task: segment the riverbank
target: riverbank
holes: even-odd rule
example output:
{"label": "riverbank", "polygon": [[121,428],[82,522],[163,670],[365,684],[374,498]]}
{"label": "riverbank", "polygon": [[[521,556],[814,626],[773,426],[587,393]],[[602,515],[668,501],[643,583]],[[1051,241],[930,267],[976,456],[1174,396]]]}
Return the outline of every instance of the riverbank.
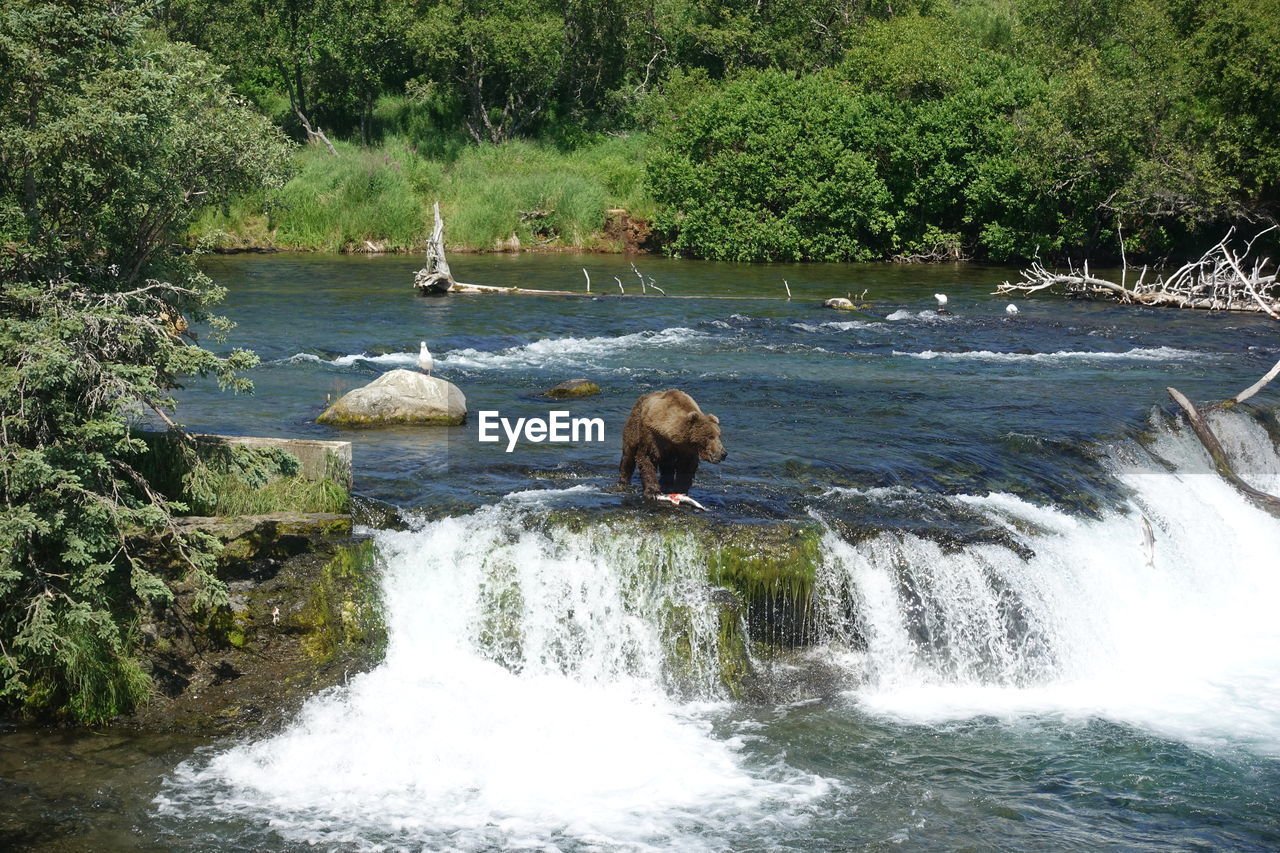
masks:
{"label": "riverbank", "polygon": [[222,208],[208,210],[190,227],[189,241],[214,251],[291,250],[369,253],[418,252],[424,247],[432,227],[431,205],[439,200],[446,224],[450,252],[539,251],[633,252],[646,244],[656,207],[643,183],[648,138],[641,134],[611,137],[566,152],[548,144],[514,141],[499,145],[471,145],[440,152],[426,152],[407,138],[393,136],[370,148],[337,141],[334,154],[317,145],[299,149],[294,157],[294,173],[277,198],[254,192]]}

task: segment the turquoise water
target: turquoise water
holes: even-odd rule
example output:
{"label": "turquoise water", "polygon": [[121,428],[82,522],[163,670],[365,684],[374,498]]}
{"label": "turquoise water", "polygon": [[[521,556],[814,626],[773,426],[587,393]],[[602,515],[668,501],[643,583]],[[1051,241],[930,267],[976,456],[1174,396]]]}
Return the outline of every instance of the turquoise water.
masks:
{"label": "turquoise water", "polygon": [[[832,486],[908,486],[928,493],[1006,489],[1041,500],[1105,500],[1110,482],[1088,458],[1099,444],[1139,429],[1173,383],[1195,399],[1224,397],[1252,383],[1280,354],[1274,322],[1253,316],[1209,315],[1049,298],[1020,301],[1021,314],[1005,315],[1007,300],[989,293],[1013,271],[970,266],[866,265],[754,266],[641,258],[637,266],[676,299],[469,296],[417,299],[409,285],[415,264],[410,259],[242,256],[211,260],[209,270],[233,289],[225,311],[240,324],[233,342],[254,348],[263,358],[253,397],[232,398],[203,387],[190,389],[178,414],[195,428],[243,434],[343,437],[356,445],[358,491],[405,506],[473,508],[539,483],[607,485],[616,472],[623,423],[637,395],[677,386],[721,418],[730,463],[701,467],[698,493],[720,512],[743,517],[803,515],[814,499]],[[523,443],[516,452],[477,441],[476,419],[456,429],[341,432],[312,423],[327,399],[368,382],[389,368],[413,366],[420,339],[428,340],[440,375],[461,387],[472,411],[495,410],[510,418],[542,416],[555,407],[606,420],[606,442],[571,446]],[[584,265],[596,291],[620,277],[631,296],[638,283],[627,261],[611,256],[523,255],[462,257],[457,275],[475,283],[584,290]],[[554,406],[537,395],[564,379],[589,376],[604,388],[600,397]],[[866,292],[867,312],[836,312],[819,306],[826,297]],[[936,315],[932,293],[947,292],[951,315]],[[585,503],[611,507],[615,496],[583,499]],[[794,298],[786,302],[782,279],[789,280]]]}
{"label": "turquoise water", "polygon": [[[273,737],[216,743],[142,736],[3,735],[0,838],[23,850],[633,850],[1280,849],[1280,628],[1272,613],[1280,590],[1280,525],[1219,482],[1194,438],[1159,415],[1171,383],[1195,399],[1221,399],[1250,384],[1280,356],[1276,324],[1254,317],[1197,314],[1047,298],[1020,300],[1014,317],[991,291],[1010,271],[975,267],[743,266],[641,258],[636,264],[674,299],[467,296],[421,299],[410,289],[413,261],[315,256],[213,258],[209,271],[232,291],[225,309],[239,324],[232,341],[262,354],[254,395],[231,399],[197,383],[181,393],[180,420],[202,431],[352,440],[357,491],[417,514],[407,530],[377,532],[391,640],[384,664],[310,703],[295,724]],[[660,509],[614,488],[623,420],[639,393],[679,386],[721,419],[728,460],[700,468],[692,493],[717,520],[801,520],[824,529],[815,615],[820,643],[769,662],[778,688],[761,702],[732,702],[708,679],[676,691],[662,665],[661,615],[681,607],[698,664],[714,667],[716,622],[695,537],[656,559],[631,519]],[[522,418],[560,408],[606,420],[604,443],[494,445],[477,442],[475,418],[458,428],[345,431],[313,424],[325,401],[395,366],[412,367],[422,338],[476,410]],[[473,283],[581,289],[586,265],[594,287],[640,287],[626,260],[607,256],[456,257],[455,273]],[[1259,487],[1280,493],[1273,394],[1255,408],[1214,421],[1242,473]],[[582,375],[600,382],[600,397],[554,404],[537,395],[557,382]],[[485,627],[508,592],[522,603],[510,617],[516,648],[495,647]],[[599,518],[576,531],[542,529],[537,519],[565,506]],[[866,312],[830,312],[820,301],[866,290]],[[947,293],[951,314],[936,314],[933,293]]]}

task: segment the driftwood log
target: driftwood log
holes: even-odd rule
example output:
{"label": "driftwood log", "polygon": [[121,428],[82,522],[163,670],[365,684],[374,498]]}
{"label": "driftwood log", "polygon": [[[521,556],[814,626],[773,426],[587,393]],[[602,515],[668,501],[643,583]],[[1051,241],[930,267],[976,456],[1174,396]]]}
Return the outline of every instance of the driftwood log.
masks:
{"label": "driftwood log", "polygon": [[449,293],[460,294],[505,293],[526,293],[550,295],[581,295],[570,291],[553,291],[470,284],[456,281],[453,276],[446,257],[444,241],[444,225],[439,208],[439,202],[433,204],[434,224],[433,231],[426,248],[426,266],[415,273],[414,286],[421,294],[432,295]]}
{"label": "driftwood log", "polygon": [[1272,226],[1255,235],[1239,253],[1229,245],[1235,228],[1196,261],[1189,262],[1167,277],[1160,276],[1147,281],[1148,268],[1144,266],[1134,280],[1130,282],[1130,270],[1126,261],[1119,282],[1091,275],[1087,261],[1080,270],[1071,264],[1066,272],[1050,271],[1038,262],[1022,272],[1022,281],[1004,282],[995,291],[999,295],[1026,294],[1057,288],[1066,294],[1085,297],[1102,296],[1122,302],[1196,309],[1261,312],[1276,320],[1280,320],[1280,288],[1274,266],[1268,258],[1250,260],[1249,256],[1257,239],[1278,226]]}
{"label": "driftwood log", "polygon": [[444,226],[437,201],[433,204],[434,227],[426,249],[426,266],[415,274],[414,285],[421,293],[428,294],[447,293],[456,285],[445,254],[444,243]]}
{"label": "driftwood log", "polygon": [[1230,407],[1245,401],[1254,395],[1280,374],[1280,361],[1278,361],[1260,380],[1244,390],[1229,400],[1222,404],[1225,407]]}
{"label": "driftwood log", "polygon": [[1237,474],[1220,442],[1207,422],[1192,402],[1176,388],[1166,388],[1170,396],[1183,411],[1195,434],[1210,456],[1219,475],[1255,505],[1273,515],[1280,517],[1280,498],[1255,488]]}
{"label": "driftwood log", "polygon": [[[1235,471],[1223,447],[1205,418],[1193,403],[1176,388],[1168,387],[1167,392],[1184,413],[1195,434],[1209,454],[1217,472],[1255,505],[1280,518],[1280,498],[1259,490],[1243,480]],[[1225,402],[1212,405],[1211,409],[1228,408],[1243,402],[1254,395],[1280,374],[1280,362],[1276,363],[1260,380]]]}

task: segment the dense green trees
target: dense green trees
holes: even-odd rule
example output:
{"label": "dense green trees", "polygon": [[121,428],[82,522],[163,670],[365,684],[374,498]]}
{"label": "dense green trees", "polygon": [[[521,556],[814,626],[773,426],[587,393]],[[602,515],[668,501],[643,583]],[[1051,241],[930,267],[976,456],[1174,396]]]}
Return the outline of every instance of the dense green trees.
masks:
{"label": "dense green trees", "polygon": [[[195,209],[263,184],[280,186],[289,146],[269,122],[232,96],[208,58],[193,48],[155,37],[137,3],[83,4],[13,0],[0,13],[0,378],[0,701],[37,709],[61,708],[81,720],[100,720],[128,707],[148,690],[147,679],[130,657],[127,636],[136,608],[168,599],[169,590],[136,555],[132,535],[165,528],[171,508],[138,470],[141,444],[129,427],[140,411],[163,413],[172,406],[167,393],[184,375],[209,374],[235,389],[246,386],[238,371],[255,363],[252,354],[239,350],[220,357],[183,336],[188,320],[204,319],[225,327],[206,313],[222,291],[172,248]],[[192,577],[210,604],[225,594],[198,542],[177,541]]]}
{"label": "dense green trees", "polygon": [[[455,157],[461,140],[500,145],[516,137],[544,140],[561,148],[593,143],[601,133],[652,131],[658,142],[647,172],[667,249],[692,255],[745,259],[972,255],[995,260],[1117,251],[1121,232],[1131,254],[1157,258],[1239,219],[1274,219],[1280,196],[1280,67],[1271,46],[1280,36],[1280,14],[1268,0],[1235,0],[1209,5],[1177,0],[836,0],[574,0],[564,3],[532,0],[173,0],[167,16],[170,34],[202,45],[233,67],[236,85],[289,127],[295,114],[369,142],[389,129],[429,156]],[[377,126],[374,94],[400,98],[395,124]]]}
{"label": "dense green trees", "polygon": [[[1241,1],[1178,28],[1170,6],[1142,0],[1024,0],[1011,20],[954,11],[865,22],[833,74],[804,76],[800,84],[825,120],[815,123],[797,103],[794,84],[753,71],[720,85],[672,96],[659,124],[664,146],[649,170],[655,197],[665,205],[662,221],[672,249],[700,256],[744,259],[885,257],[897,254],[951,255],[937,248],[962,246],[970,254],[997,260],[1117,251],[1120,232],[1133,255],[1162,256],[1181,238],[1235,218],[1275,216],[1274,132],[1267,132],[1278,102],[1270,56],[1257,41],[1274,28],[1276,16]],[[840,197],[858,210],[825,220],[804,203],[806,194]],[[804,144],[771,146],[756,124],[789,124]],[[869,168],[844,174],[832,165],[856,151]],[[763,215],[774,243],[765,245],[746,236]],[[1216,57],[1242,72],[1227,93]],[[1233,33],[1230,43],[1206,47],[1225,28]],[[760,169],[760,158],[771,161],[777,172]]]}
{"label": "dense green trees", "polygon": [[165,7],[164,24],[172,37],[207,49],[228,68],[234,87],[282,124],[307,131],[338,130],[345,132],[357,131],[365,144],[371,142],[373,108],[377,97],[389,87],[401,85],[409,51],[405,36],[411,25],[408,6],[398,2],[383,3],[372,0],[174,0]]}
{"label": "dense green trees", "polygon": [[650,164],[650,179],[662,211],[658,223],[673,250],[729,260],[868,259],[883,243],[893,241],[892,197],[868,153],[873,149],[876,120],[867,102],[826,74],[796,78],[780,72],[751,72],[723,86],[672,85],[684,95],[672,99],[673,113],[663,120],[662,148]]}
{"label": "dense green trees", "polygon": [[445,0],[427,4],[408,35],[430,78],[448,86],[465,109],[465,128],[475,140],[499,143],[519,133],[536,129],[548,110],[554,108],[556,91],[568,63],[565,18],[559,10],[560,4],[539,0]]}

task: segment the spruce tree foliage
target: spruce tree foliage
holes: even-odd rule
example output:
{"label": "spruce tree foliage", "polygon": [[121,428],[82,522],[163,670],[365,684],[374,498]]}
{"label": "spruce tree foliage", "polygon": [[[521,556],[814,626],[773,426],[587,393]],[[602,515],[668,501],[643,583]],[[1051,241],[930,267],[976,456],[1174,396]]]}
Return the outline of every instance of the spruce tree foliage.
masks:
{"label": "spruce tree foliage", "polygon": [[[147,694],[149,679],[130,654],[130,629],[140,608],[168,601],[170,589],[136,554],[135,536],[165,530],[176,510],[138,470],[145,447],[133,431],[140,412],[168,419],[169,393],[186,375],[211,375],[236,391],[249,388],[240,373],[257,359],[244,349],[218,355],[195,344],[187,326],[201,320],[222,331],[229,325],[207,314],[223,292],[173,247],[195,210],[253,187],[281,185],[290,147],[277,129],[230,93],[211,59],[192,47],[169,43],[148,30],[145,5],[11,0],[0,11],[0,401],[0,703],[36,712],[59,711],[84,722],[100,721],[127,709]],[[205,606],[225,600],[225,590],[212,573],[210,543],[180,536],[174,543]]]}

